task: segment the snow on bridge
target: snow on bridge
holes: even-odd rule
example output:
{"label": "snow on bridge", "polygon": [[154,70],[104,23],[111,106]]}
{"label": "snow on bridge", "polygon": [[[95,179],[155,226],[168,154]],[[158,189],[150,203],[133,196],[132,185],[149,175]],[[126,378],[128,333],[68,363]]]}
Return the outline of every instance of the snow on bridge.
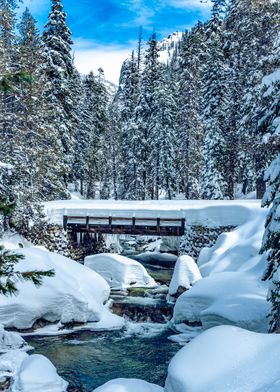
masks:
{"label": "snow on bridge", "polygon": [[153,201],[126,201],[82,200],[63,200],[59,201],[48,202],[44,204],[46,214],[50,223],[64,225],[66,229],[68,226],[84,228],[80,231],[87,231],[109,233],[145,234],[172,235],[182,235],[182,225],[202,225],[206,227],[237,226],[241,225],[250,219],[256,210],[261,208],[259,200],[212,201],[167,200]]}

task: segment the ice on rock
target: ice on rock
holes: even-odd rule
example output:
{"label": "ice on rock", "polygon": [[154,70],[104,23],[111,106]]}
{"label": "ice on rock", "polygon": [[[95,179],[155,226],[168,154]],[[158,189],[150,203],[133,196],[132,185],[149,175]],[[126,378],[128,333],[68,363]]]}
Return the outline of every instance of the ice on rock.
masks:
{"label": "ice on rock", "polygon": [[280,335],[261,334],[247,331],[239,328],[228,326],[219,326],[206,331],[199,336],[179,351],[172,360],[169,366],[164,392],[204,392],[208,391],[223,392],[252,392],[259,391],[274,392],[279,391],[280,383]]}
{"label": "ice on rock", "polygon": [[0,354],[5,353],[12,350],[17,350],[28,351],[32,349],[18,333],[5,331],[3,326],[1,324],[0,327]]}
{"label": "ice on rock", "polygon": [[148,382],[137,379],[116,379],[110,381],[102,386],[94,390],[93,392],[164,392],[163,388],[154,384],[148,383]]}
{"label": "ice on rock", "polygon": [[40,288],[36,288],[31,282],[19,281],[17,284],[19,292],[18,296],[0,298],[0,318],[4,327],[14,327],[18,329],[24,329],[31,328],[36,320],[40,319],[44,319],[50,322],[54,322],[59,321],[64,324],[72,322],[99,322],[102,318],[104,311],[108,312],[104,305],[108,298],[110,293],[110,288],[106,281],[99,275],[95,272],[76,262],[60,255],[36,248],[19,249],[17,252],[22,254],[26,257],[17,264],[17,270],[21,271],[38,270],[46,270],[55,269],[55,277],[44,278],[43,284]]}
{"label": "ice on rock", "polygon": [[106,280],[112,289],[120,290],[124,290],[131,287],[147,287],[152,288],[157,286],[157,285],[153,278],[149,275],[144,267],[139,262],[117,254],[97,254],[99,255],[89,256],[85,258],[85,266],[99,274]]}
{"label": "ice on rock", "polygon": [[41,355],[36,354],[28,357],[24,359],[18,372],[15,377],[11,388],[11,392],[66,392],[68,387],[68,383],[60,377],[57,373],[56,369],[50,361],[45,357]]}
{"label": "ice on rock", "polygon": [[178,292],[179,288],[183,288],[187,290],[191,288],[194,284],[196,282],[201,279],[201,275],[198,267],[192,257],[185,255],[179,257],[176,263],[171,282],[169,288],[169,296],[175,296]]}

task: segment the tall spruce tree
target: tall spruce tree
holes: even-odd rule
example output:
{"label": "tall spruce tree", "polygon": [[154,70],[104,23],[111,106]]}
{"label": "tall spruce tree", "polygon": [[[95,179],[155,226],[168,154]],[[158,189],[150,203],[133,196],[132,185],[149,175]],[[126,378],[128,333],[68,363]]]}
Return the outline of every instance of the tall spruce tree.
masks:
{"label": "tall spruce tree", "polygon": [[64,177],[65,185],[68,181],[68,176],[72,168],[74,152],[75,139],[75,133],[77,126],[75,94],[73,97],[73,79],[75,79],[75,72],[73,64],[71,49],[72,44],[71,33],[66,22],[66,14],[63,10],[62,0],[52,0],[52,7],[43,35],[43,40],[46,47],[45,60],[47,63],[46,71],[49,82],[46,94],[47,100],[53,111],[50,121],[55,126],[58,131],[63,150],[63,159],[66,171]]}
{"label": "tall spruce tree", "polygon": [[227,195],[227,185],[225,179],[225,168],[226,162],[225,158],[226,144],[224,135],[226,131],[224,126],[225,122],[225,111],[228,106],[227,93],[227,85],[225,69],[225,60],[222,45],[221,30],[222,32],[221,7],[224,6],[224,2],[216,2],[213,7],[212,13],[212,17],[206,29],[209,42],[209,56],[203,80],[203,86],[202,90],[203,96],[203,104],[202,117],[204,121],[204,127],[205,131],[203,145],[203,165],[201,179],[202,197],[206,199],[224,199]]}
{"label": "tall spruce tree", "polygon": [[180,175],[180,186],[181,190],[187,199],[196,199],[200,198],[200,184],[199,180],[202,163],[202,148],[203,126],[201,115],[201,99],[202,77],[207,56],[205,29],[204,24],[198,23],[190,33],[186,33],[183,38],[181,51],[180,55],[181,59],[180,64],[179,89],[178,93],[180,98],[179,102],[180,110],[178,121],[178,138],[180,146],[179,154],[180,166],[179,177]]}
{"label": "tall spruce tree", "polygon": [[151,167],[151,179],[153,191],[153,197],[158,200],[161,194],[170,200],[175,196],[178,191],[178,176],[176,175],[177,163],[176,159],[178,150],[176,129],[177,111],[177,104],[174,83],[165,66],[161,66],[159,73],[159,77],[157,86],[154,92],[154,99],[153,112],[150,121],[151,145],[151,154],[149,160],[149,164]]}
{"label": "tall spruce tree", "polygon": [[[263,207],[271,207],[267,218],[262,251],[268,251],[268,266],[263,279],[272,279],[272,287],[270,292],[269,299],[272,305],[272,310],[270,320],[270,330],[280,332],[280,219],[279,215],[280,197],[280,67],[279,58],[276,51],[275,56],[276,63],[273,72],[265,77],[262,84],[264,86],[263,93],[267,103],[266,110],[263,106],[263,116],[259,123],[260,131],[264,136],[263,141],[274,146],[274,150],[277,150],[277,154],[266,173],[265,177],[268,187],[262,202]],[[280,49],[278,45],[278,55]]]}
{"label": "tall spruce tree", "polygon": [[136,198],[145,199],[155,197],[150,164],[152,136],[151,127],[151,120],[155,107],[155,92],[157,88],[160,75],[159,50],[157,38],[154,32],[148,42],[148,47],[146,51],[143,74],[140,87],[139,101],[135,110],[135,118],[132,124],[135,130],[133,141],[134,145],[137,150],[133,156],[133,160],[135,160],[135,182],[137,189],[134,185],[134,190],[136,193]]}

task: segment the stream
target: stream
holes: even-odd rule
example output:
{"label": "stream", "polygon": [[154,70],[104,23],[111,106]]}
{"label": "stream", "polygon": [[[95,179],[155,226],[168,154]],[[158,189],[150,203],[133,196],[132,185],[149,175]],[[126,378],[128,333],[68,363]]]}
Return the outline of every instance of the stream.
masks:
{"label": "stream", "polygon": [[[162,299],[154,299],[155,303],[152,307],[145,303],[153,300],[151,294],[142,289],[139,294],[136,288],[136,293],[131,292],[125,298],[114,299],[117,307],[128,319],[135,302],[135,315],[131,316],[132,322],[128,322],[126,329],[120,331],[104,332],[77,332],[70,335],[41,337],[33,336],[25,338],[30,345],[34,347],[34,353],[43,355],[50,359],[60,375],[69,382],[70,386],[81,392],[91,392],[96,388],[114,378],[139,378],[163,386],[167,375],[168,364],[180,347],[167,339],[173,333],[166,328],[164,319],[160,320],[158,324],[154,324],[156,320],[151,319],[150,314],[161,314],[161,306],[165,306]],[[171,279],[173,269],[143,263],[151,276],[161,285],[166,287]],[[165,298],[165,293],[160,296]]]}
{"label": "stream", "polygon": [[118,332],[110,332],[102,333],[84,332],[67,336],[49,337],[31,337],[25,340],[34,347],[36,353],[42,354],[49,358],[56,367],[59,374],[73,387],[77,388],[83,392],[91,392],[97,387],[114,378],[140,378],[163,386],[167,373],[168,365],[171,359],[178,350],[179,346],[169,341],[168,338],[170,331],[164,331],[160,332],[154,336],[130,336],[122,331]]}

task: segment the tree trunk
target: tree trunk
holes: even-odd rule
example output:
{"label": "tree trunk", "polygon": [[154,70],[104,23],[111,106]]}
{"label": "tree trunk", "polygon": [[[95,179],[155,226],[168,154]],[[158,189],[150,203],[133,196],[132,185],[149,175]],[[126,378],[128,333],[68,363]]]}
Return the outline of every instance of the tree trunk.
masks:
{"label": "tree trunk", "polygon": [[263,177],[259,177],[257,180],[256,185],[256,192],[257,196],[256,194],[257,199],[262,199],[265,193],[266,189],[266,184],[264,180],[263,181]]}

